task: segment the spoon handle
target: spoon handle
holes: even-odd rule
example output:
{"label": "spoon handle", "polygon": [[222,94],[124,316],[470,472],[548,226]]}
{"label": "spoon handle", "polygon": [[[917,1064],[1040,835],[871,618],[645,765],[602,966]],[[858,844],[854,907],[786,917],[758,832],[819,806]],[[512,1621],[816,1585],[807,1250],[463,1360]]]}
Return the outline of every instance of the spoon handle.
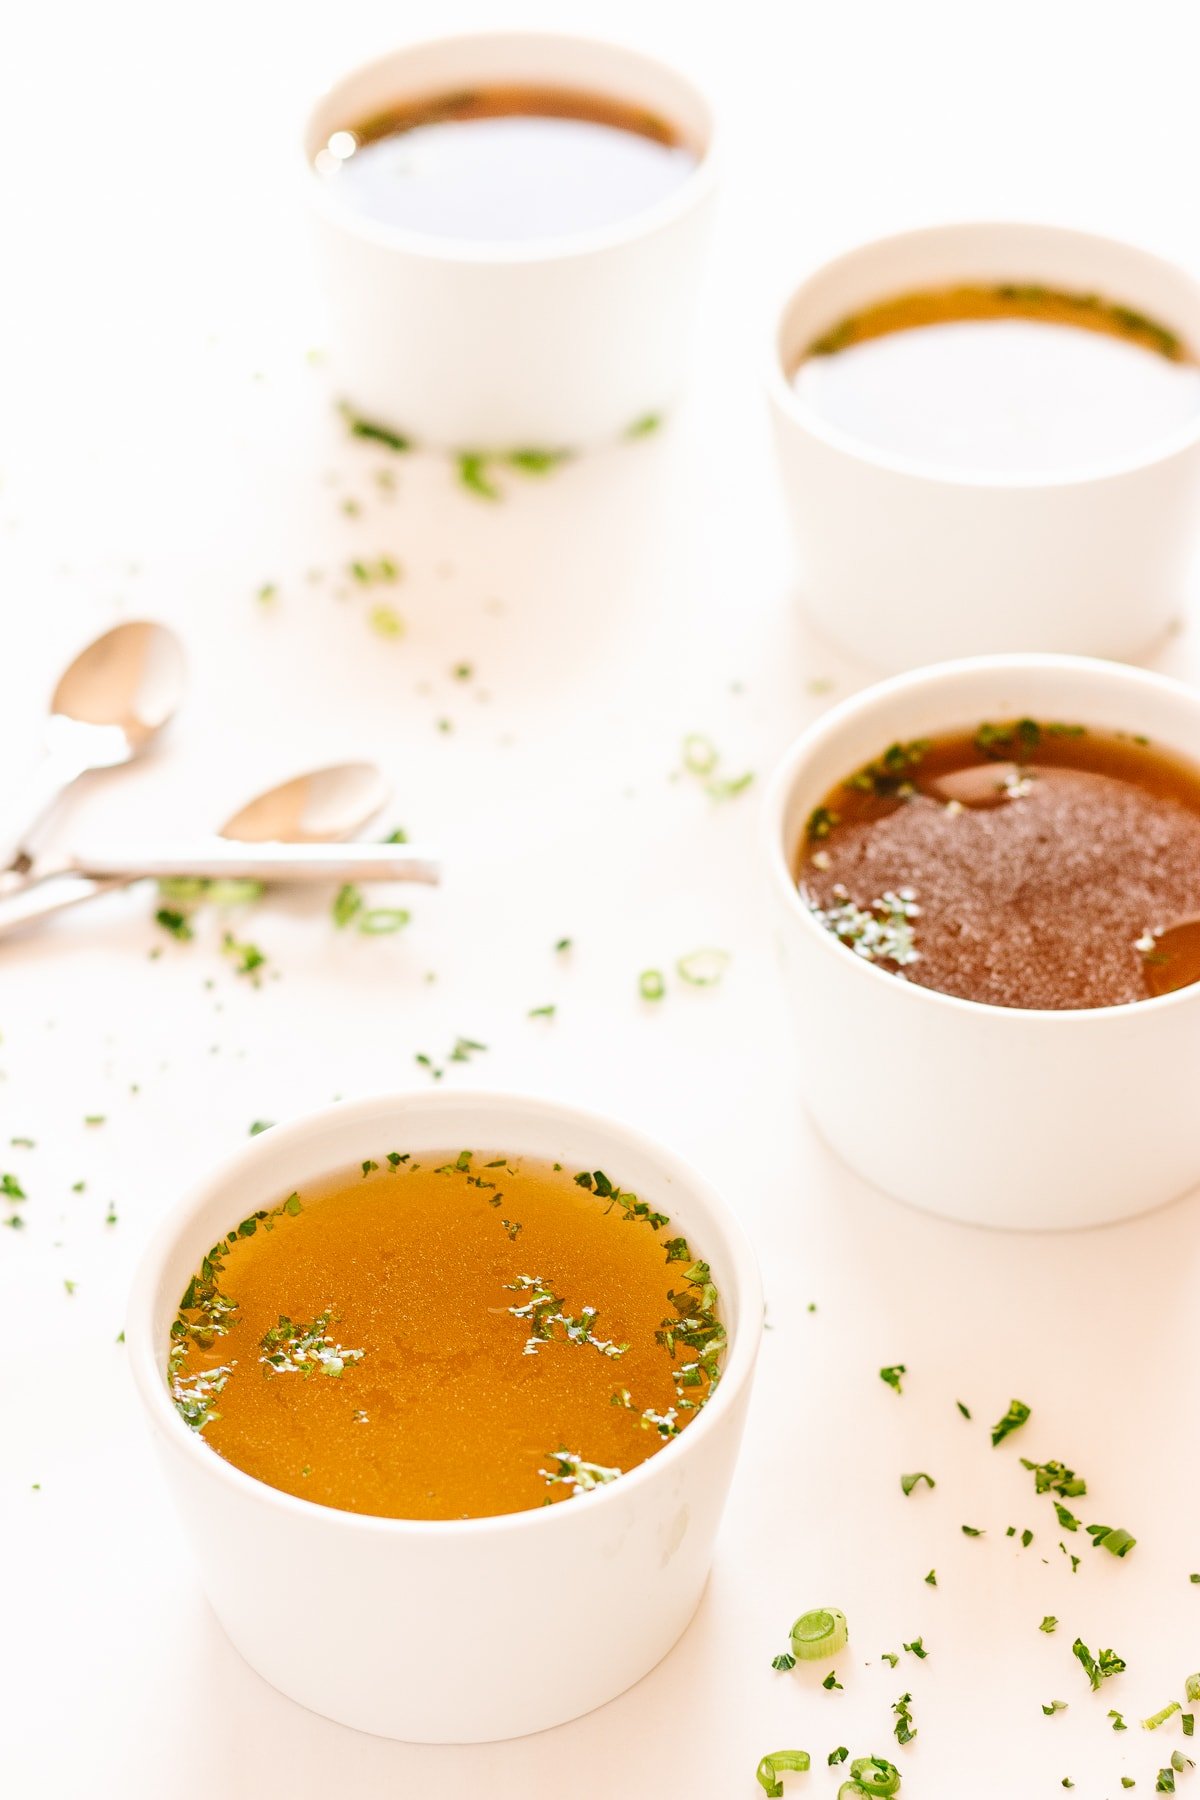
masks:
{"label": "spoon handle", "polygon": [[243,844],[214,839],[195,843],[77,856],[69,863],[70,872],[103,879],[181,878],[242,879],[307,883],[319,882],[408,881],[436,884],[440,878],[439,862],[428,852],[410,846],[315,843],[296,845],[280,842]]}
{"label": "spoon handle", "polygon": [[0,894],[0,936],[50,916],[57,912],[98,897],[107,892],[119,890],[129,884],[123,880],[100,880],[70,872],[58,872],[28,882],[12,891]]}

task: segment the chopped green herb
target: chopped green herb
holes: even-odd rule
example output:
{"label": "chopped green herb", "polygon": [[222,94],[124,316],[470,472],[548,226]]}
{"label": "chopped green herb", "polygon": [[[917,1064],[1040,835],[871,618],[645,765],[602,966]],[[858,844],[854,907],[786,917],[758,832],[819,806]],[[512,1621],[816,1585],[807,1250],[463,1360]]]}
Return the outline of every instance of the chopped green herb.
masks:
{"label": "chopped green herb", "polygon": [[1023,1547],[1028,1548],[1033,1541],[1034,1533],[1026,1527],[1021,1534],[1021,1542]]}
{"label": "chopped green herb", "polygon": [[891,1707],[895,1717],[894,1731],[899,1744],[904,1745],[912,1741],[918,1733],[912,1722],[910,1706],[912,1697],[910,1693],[905,1693]]}
{"label": "chopped green herb", "polygon": [[348,1349],[335,1342],[326,1330],[332,1318],[332,1308],[327,1308],[309,1324],[303,1325],[281,1314],[276,1325],[267,1329],[260,1341],[261,1355],[259,1359],[267,1375],[298,1373],[307,1378],[317,1371],[330,1378],[341,1378],[347,1365],[361,1360],[365,1353],[360,1349]]}
{"label": "chopped green herb", "polygon": [[898,1666],[899,1659],[899,1655],[895,1653],[882,1653],[882,1660],[886,1661],[892,1669]]}
{"label": "chopped green herb", "polygon": [[970,1420],[972,1416],[970,1411],[966,1405],[960,1400],[955,1402],[957,1408],[964,1419]]}
{"label": "chopped green herb", "polygon": [[931,1569],[924,1578],[925,1583],[935,1587],[937,1586],[936,1569]]}
{"label": "chopped green herb", "polygon": [[549,1486],[562,1485],[572,1488],[576,1494],[587,1493],[618,1478],[622,1471],[618,1468],[605,1466],[584,1461],[580,1455],[562,1448],[547,1459],[555,1466],[549,1470],[542,1469],[538,1471]]}
{"label": "chopped green herb", "polygon": [[879,1371],[880,1379],[899,1393],[902,1391],[902,1378],[907,1372],[906,1365],[900,1364],[883,1367]]}
{"label": "chopped green herb", "polygon": [[1038,1629],[1044,1633],[1051,1634],[1056,1630],[1058,1623],[1058,1619],[1052,1615],[1045,1615]]}
{"label": "chopped green herb", "polygon": [[573,940],[569,937],[564,937],[557,941],[554,946],[555,952],[561,954],[570,951],[573,946]]}
{"label": "chopped green herb", "polygon": [[828,1755],[827,1762],[828,1766],[836,1766],[845,1762],[849,1754],[847,1746],[839,1746]]}
{"label": "chopped green herb", "polygon": [[627,427],[624,434],[627,439],[635,439],[656,433],[661,427],[663,422],[661,414],[650,413],[642,416]]}
{"label": "chopped green herb", "polygon": [[900,1479],[901,1490],[906,1496],[910,1495],[918,1484],[923,1482],[932,1490],[936,1485],[934,1478],[924,1471],[910,1474],[901,1474]]}
{"label": "chopped green herb", "polygon": [[346,416],[350,434],[355,437],[380,444],[396,452],[406,452],[412,447],[409,439],[385,426],[354,416],[347,411]]}
{"label": "chopped green herb", "polygon": [[182,942],[191,941],[195,936],[187,913],[178,909],[164,907],[158,909],[155,914],[155,922],[178,941]]}
{"label": "chopped green herb", "polygon": [[825,840],[840,821],[840,814],[821,805],[810,814],[806,824],[806,837],[809,842],[817,842]]}
{"label": "chopped green herb", "polygon": [[1113,1722],[1111,1729],[1115,1732],[1121,1732],[1127,1730],[1128,1728],[1122,1714],[1118,1711],[1114,1709],[1110,1709],[1107,1715]]}
{"label": "chopped green herb", "polygon": [[249,1135],[253,1137],[262,1133],[272,1128],[273,1122],[269,1121],[258,1120],[252,1123],[249,1129]]}
{"label": "chopped green herb", "polygon": [[788,1653],[781,1653],[772,1659],[772,1668],[777,1671],[788,1671],[796,1666],[796,1658]]}
{"label": "chopped green herb", "polygon": [[928,1653],[923,1644],[923,1637],[917,1636],[912,1642],[903,1643],[902,1647],[905,1651],[914,1655],[920,1660],[926,1660]]}
{"label": "chopped green herb", "polygon": [[870,763],[842,783],[847,789],[866,792],[887,797],[905,797],[913,791],[911,782],[907,778],[910,772],[920,764],[929,748],[929,740],[917,739],[906,743],[896,742],[889,746],[878,760]]}
{"label": "chopped green herb", "polygon": [[548,1004],[530,1009],[527,1015],[530,1019],[539,1018],[553,1018],[556,1013],[556,1005],[552,1004]]}
{"label": "chopped green herb", "polygon": [[250,942],[238,942],[231,933],[225,932],[222,942],[222,950],[235,962],[236,974],[247,976],[257,985],[259,979],[258,972],[268,959],[259,947]]}
{"label": "chopped green herb", "polygon": [[961,1527],[962,1534],[971,1538],[976,1538],[985,1534],[984,1529],[977,1528],[964,1524]]}
{"label": "chopped green herb", "polygon": [[76,1292],[77,1284],[75,1280],[64,1278],[63,1283],[64,1288],[68,1296],[72,1295]]}
{"label": "chopped green herb", "polygon": [[491,479],[488,473],[488,458],[477,452],[461,452],[456,461],[460,484],[477,497],[491,501],[499,501],[502,497],[500,490]]}
{"label": "chopped green herb", "polygon": [[1021,1458],[1021,1466],[1034,1473],[1036,1493],[1054,1492],[1063,1498],[1079,1497],[1087,1493],[1086,1482],[1060,1462],[1053,1461],[1040,1464]]}
{"label": "chopped green herb", "polygon": [[96,1114],[84,1116],[84,1125],[88,1127],[99,1127],[107,1122],[106,1115]]}
{"label": "chopped green herb", "polygon": [[395,639],[404,635],[406,628],[405,621],[395,609],[387,605],[379,604],[372,608],[368,616],[370,625],[377,635],[390,639]]}
{"label": "chopped green herb", "polygon": [[24,1201],[27,1196],[16,1175],[11,1173],[5,1173],[0,1176],[0,1195],[14,1201]]}
{"label": "chopped green herb", "polygon": [[1159,1711],[1141,1721],[1142,1728],[1151,1731],[1158,1729],[1166,1720],[1182,1710],[1179,1702],[1173,1701]]}
{"label": "chopped green herb", "polygon": [[1080,1521],[1071,1511],[1059,1502],[1055,1502],[1055,1511],[1059,1524],[1065,1529],[1073,1532],[1078,1530]]}
{"label": "chopped green herb", "polygon": [[1030,1416],[1032,1410],[1024,1401],[1012,1400],[1006,1413],[993,1427],[991,1433],[991,1441],[994,1448],[1005,1438],[1024,1424]]}
{"label": "chopped green herb", "polygon": [[1125,1670],[1126,1663],[1112,1649],[1101,1649],[1095,1657],[1081,1639],[1077,1638],[1072,1645],[1072,1652],[1079,1661],[1087,1674],[1093,1691],[1099,1688],[1102,1681]]}
{"label": "chopped green herb", "polygon": [[841,1690],[844,1686],[837,1680],[835,1671],[831,1671],[823,1680],[821,1684],[822,1688],[828,1691],[837,1690]]}
{"label": "chopped green herb", "polygon": [[1048,1705],[1043,1704],[1041,1709],[1044,1715],[1051,1716],[1056,1713],[1067,1709],[1067,1703],[1057,1699],[1051,1701]]}
{"label": "chopped green herb", "polygon": [[1185,1682],[1185,1698],[1189,1701],[1195,1701],[1200,1700],[1200,1673],[1188,1675]]}

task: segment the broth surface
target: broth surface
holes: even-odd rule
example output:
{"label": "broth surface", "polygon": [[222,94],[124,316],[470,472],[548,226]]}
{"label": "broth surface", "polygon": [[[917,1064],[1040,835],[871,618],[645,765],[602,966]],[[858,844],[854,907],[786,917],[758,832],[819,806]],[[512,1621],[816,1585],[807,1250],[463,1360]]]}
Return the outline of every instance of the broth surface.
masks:
{"label": "broth surface", "polygon": [[1082,726],[1024,719],[895,746],[834,789],[809,818],[796,872],[799,889],[822,923],[853,951],[904,979],[962,998],[1002,1006],[1064,1010],[1132,1003],[1200,981],[1200,771],[1140,740]]}
{"label": "broth surface", "polygon": [[1061,474],[1128,458],[1161,442],[1200,414],[1200,368],[1177,337],[1160,324],[1113,302],[1036,286],[955,287],[900,296],[844,320],[807,349],[793,373],[794,388],[823,420],[868,445],[930,466],[979,475]]}
{"label": "broth surface", "polygon": [[697,157],[666,121],[604,97],[574,91],[528,87],[503,87],[441,96],[400,108],[334,134],[315,164],[349,209],[392,226],[440,237],[481,241],[518,241],[560,237],[610,226],[658,203],[677,188],[696,166]]}
{"label": "broth surface", "polygon": [[216,1245],[181,1301],[168,1373],[176,1406],[214,1451],[272,1487],[342,1510],[405,1518],[448,1519],[497,1515],[570,1499],[633,1469],[686,1427],[715,1384],[724,1338],[708,1273],[662,1214],[593,1171],[582,1178],[536,1161],[452,1150],[413,1158],[396,1151],[255,1214]]}

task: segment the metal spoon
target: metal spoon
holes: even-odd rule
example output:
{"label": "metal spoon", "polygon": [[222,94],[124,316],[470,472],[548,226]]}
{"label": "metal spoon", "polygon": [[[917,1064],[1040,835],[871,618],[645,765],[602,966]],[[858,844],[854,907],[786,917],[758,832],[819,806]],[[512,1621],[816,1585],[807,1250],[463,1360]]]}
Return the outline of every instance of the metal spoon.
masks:
{"label": "metal spoon", "polygon": [[19,788],[19,822],[0,832],[0,867],[24,873],[32,866],[31,845],[37,829],[62,793],[85,772],[120,766],[141,755],[177,710],[185,684],[185,657],[179,640],[167,626],[151,621],[135,621],[116,626],[87,646],[63,673],[53,695],[45,733],[43,758]]}
{"label": "metal spoon", "polygon": [[[157,850],[130,858],[104,859],[104,869],[96,868],[98,859],[86,856],[35,879],[18,892],[0,898],[0,934],[149,876],[212,874],[230,878],[349,880],[380,879],[438,880],[437,864],[428,857],[406,846],[364,845],[349,853],[333,851],[341,860],[333,867],[324,852],[300,849],[291,854],[289,866],[284,866],[287,844],[333,846],[364,827],[386,801],[388,786],[375,766],[358,762],[315,771],[272,788],[237,811],[220,831],[227,845],[215,840],[176,852]],[[236,851],[235,843],[262,844],[262,850]]]}

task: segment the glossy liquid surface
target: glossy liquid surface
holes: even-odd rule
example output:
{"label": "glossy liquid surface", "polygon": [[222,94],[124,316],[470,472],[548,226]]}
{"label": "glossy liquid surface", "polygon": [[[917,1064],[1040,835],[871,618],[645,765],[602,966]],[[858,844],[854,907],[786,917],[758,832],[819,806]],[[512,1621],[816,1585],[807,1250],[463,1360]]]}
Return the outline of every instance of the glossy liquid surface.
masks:
{"label": "glossy liquid surface", "polygon": [[503,1514],[586,1495],[650,1457],[690,1422],[711,1388],[724,1338],[707,1272],[661,1214],[593,1172],[584,1186],[547,1164],[455,1150],[406,1159],[401,1151],[265,1209],[219,1244],[185,1296],[174,1330],[170,1377],[178,1409],[214,1451],[274,1488],[343,1510],[404,1518],[453,1519]]}
{"label": "glossy liquid surface", "polygon": [[852,951],[899,977],[958,997],[1002,1006],[1066,1010],[1137,1002],[1200,981],[1200,770],[1141,741],[1077,725],[1020,720],[891,747],[831,792],[811,815],[797,865],[797,884],[820,920]]}
{"label": "glossy liquid surface", "polygon": [[1038,287],[957,287],[902,296],[844,320],[807,351],[792,376],[797,392],[822,419],[866,445],[938,469],[974,475],[1052,475],[1088,469],[1152,449],[1200,415],[1200,369],[1170,330],[1119,305]]}
{"label": "glossy liquid surface", "polygon": [[434,97],[336,132],[316,159],[316,166],[348,209],[394,227],[439,237],[488,243],[552,239],[611,226],[658,203],[676,189],[695,168],[697,157],[666,121],[600,96],[555,89],[507,87]]}

